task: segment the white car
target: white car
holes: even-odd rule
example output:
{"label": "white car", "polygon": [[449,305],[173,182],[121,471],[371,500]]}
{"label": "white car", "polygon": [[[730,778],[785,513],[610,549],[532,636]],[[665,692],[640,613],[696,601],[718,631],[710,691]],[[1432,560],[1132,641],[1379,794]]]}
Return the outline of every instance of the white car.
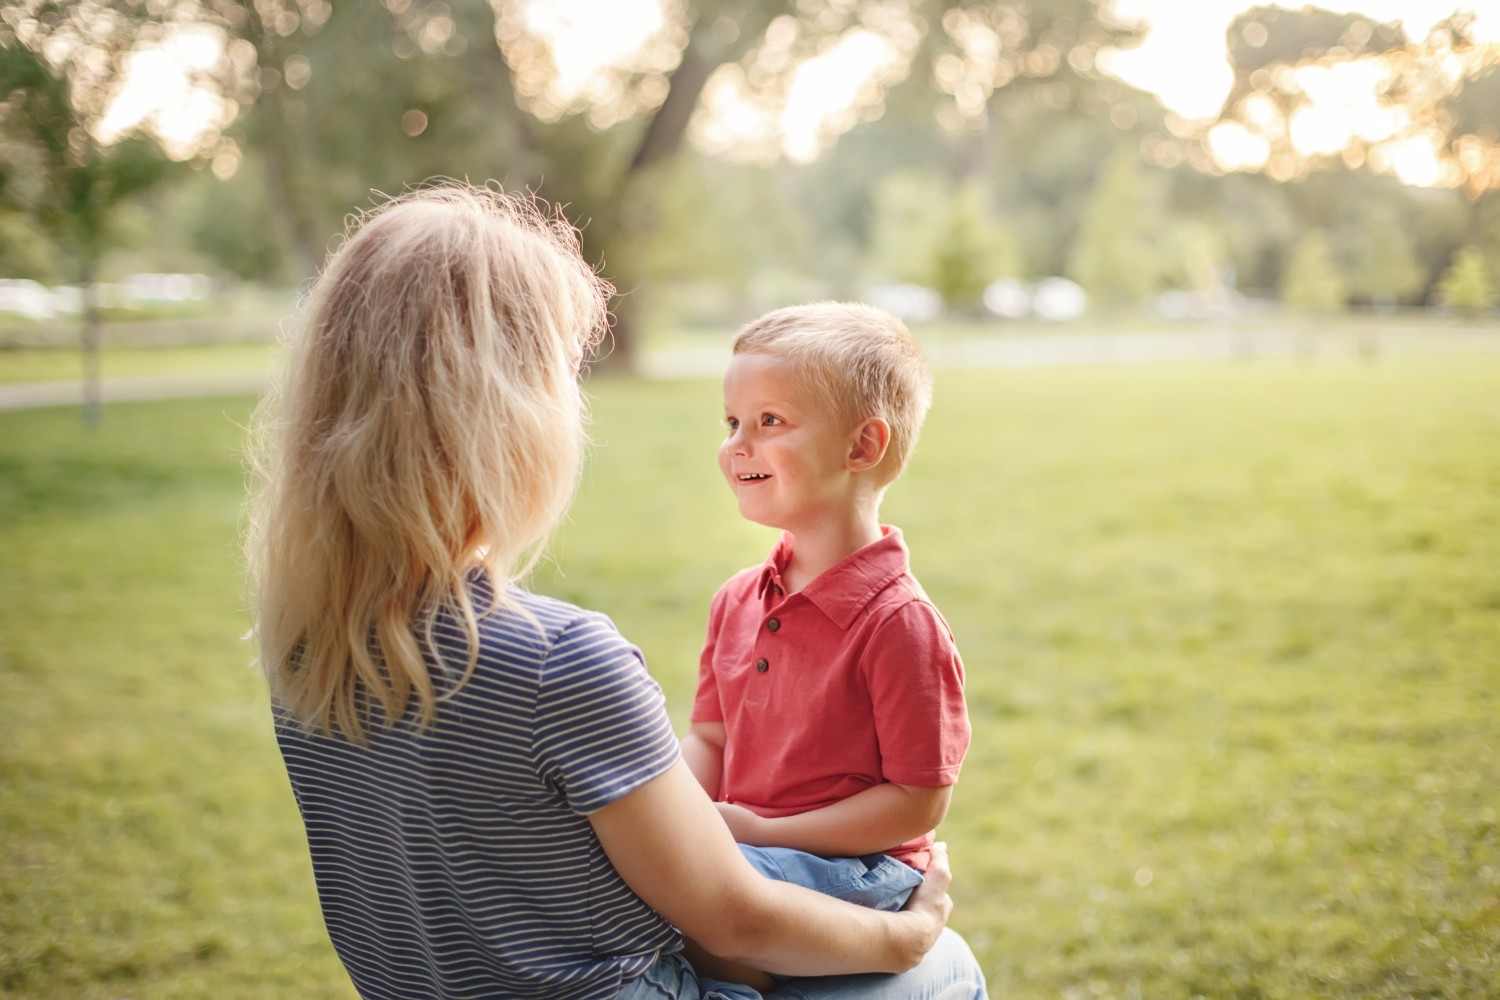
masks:
{"label": "white car", "polygon": [[0,279],[0,312],[16,313],[32,319],[47,319],[53,317],[57,311],[52,292],[40,283],[27,279]]}

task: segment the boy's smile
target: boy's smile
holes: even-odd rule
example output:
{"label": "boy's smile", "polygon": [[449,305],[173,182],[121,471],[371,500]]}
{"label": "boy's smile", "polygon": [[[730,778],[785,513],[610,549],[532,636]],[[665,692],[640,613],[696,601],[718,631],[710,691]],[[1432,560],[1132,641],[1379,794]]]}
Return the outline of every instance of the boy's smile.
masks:
{"label": "boy's smile", "polygon": [[781,359],[744,353],[732,358],[723,380],[727,436],[719,450],[719,466],[739,502],[740,513],[749,520],[798,534],[821,528],[829,518],[844,518],[852,502],[852,477],[844,461],[850,445],[829,405],[802,387],[793,376],[793,365]]}

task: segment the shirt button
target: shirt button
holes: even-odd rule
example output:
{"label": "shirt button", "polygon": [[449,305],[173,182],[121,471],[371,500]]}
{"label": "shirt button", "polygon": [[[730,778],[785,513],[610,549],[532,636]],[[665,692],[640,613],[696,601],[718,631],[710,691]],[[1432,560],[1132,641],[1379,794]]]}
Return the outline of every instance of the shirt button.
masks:
{"label": "shirt button", "polygon": [[757,660],[755,666],[757,671],[761,673],[767,672],[769,668],[768,660],[762,658]]}
{"label": "shirt button", "polygon": [[778,631],[781,626],[780,620],[776,618],[772,618],[767,621],[766,626],[769,631],[774,632]]}

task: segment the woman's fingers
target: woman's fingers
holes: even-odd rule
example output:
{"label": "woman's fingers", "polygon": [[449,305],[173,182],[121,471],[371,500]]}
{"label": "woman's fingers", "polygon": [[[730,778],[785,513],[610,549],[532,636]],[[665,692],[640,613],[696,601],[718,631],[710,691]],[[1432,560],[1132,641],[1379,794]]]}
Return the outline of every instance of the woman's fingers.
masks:
{"label": "woman's fingers", "polygon": [[926,880],[930,884],[936,881],[939,887],[946,891],[951,882],[951,867],[948,849],[946,842],[935,842],[931,850],[931,860],[926,875]]}
{"label": "woman's fingers", "polygon": [[945,925],[952,911],[953,903],[948,891],[951,880],[951,872],[946,844],[940,843],[934,845],[930,864],[924,882],[916,887],[906,905],[906,909],[930,913],[939,920],[938,929]]}

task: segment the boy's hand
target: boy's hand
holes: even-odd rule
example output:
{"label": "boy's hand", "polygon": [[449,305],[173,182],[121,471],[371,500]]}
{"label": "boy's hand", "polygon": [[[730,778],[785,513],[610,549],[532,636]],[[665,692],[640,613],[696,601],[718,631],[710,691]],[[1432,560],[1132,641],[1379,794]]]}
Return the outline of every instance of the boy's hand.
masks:
{"label": "boy's hand", "polygon": [[750,810],[735,804],[724,802],[716,802],[715,806],[737,842],[754,846],[767,846],[760,842],[765,826],[765,820]]}

